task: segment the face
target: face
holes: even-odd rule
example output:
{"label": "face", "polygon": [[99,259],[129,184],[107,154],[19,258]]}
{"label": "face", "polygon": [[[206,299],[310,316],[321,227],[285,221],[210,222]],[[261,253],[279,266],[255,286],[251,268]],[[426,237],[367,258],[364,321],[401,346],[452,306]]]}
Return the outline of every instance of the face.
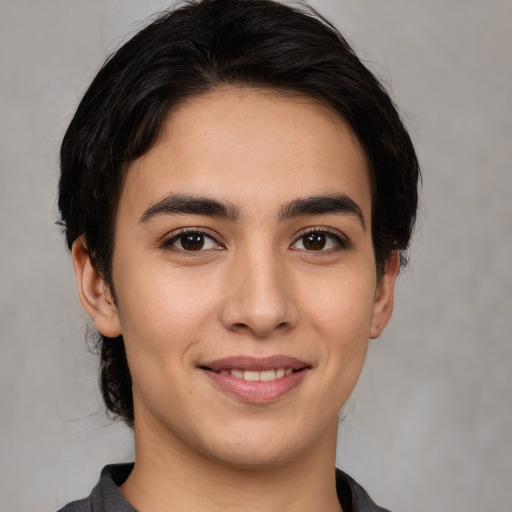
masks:
{"label": "face", "polygon": [[129,166],[116,218],[113,262],[114,306],[99,276],[87,280],[83,273],[95,274],[86,257],[74,251],[81,298],[100,332],[109,336],[123,335],[133,382],[136,438],[153,435],[165,444],[184,447],[211,459],[238,466],[257,466],[291,461],[316,448],[335,444],[337,415],[355,385],[363,365],[369,338],[378,336],[391,315],[395,263],[377,283],[371,232],[371,196],[368,166],[359,143],[343,121],[329,109],[305,97],[288,97],[268,90],[228,88],[192,98],[171,113],[154,148]]}

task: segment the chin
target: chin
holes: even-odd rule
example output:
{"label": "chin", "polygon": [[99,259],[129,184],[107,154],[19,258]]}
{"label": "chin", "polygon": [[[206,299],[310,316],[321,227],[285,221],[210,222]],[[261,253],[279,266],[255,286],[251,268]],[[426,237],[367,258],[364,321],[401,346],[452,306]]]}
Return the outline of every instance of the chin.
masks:
{"label": "chin", "polygon": [[211,437],[206,444],[210,447],[209,452],[216,460],[234,468],[250,470],[284,466],[298,460],[312,450],[318,441],[312,436],[308,436],[306,427],[301,431],[290,429],[276,428],[276,425],[261,425],[256,429],[246,425],[244,429],[238,429],[239,434],[232,431],[216,439]]}
{"label": "chin", "polygon": [[290,452],[289,450],[281,448],[269,449],[268,445],[264,447],[252,445],[250,446],[225,447],[227,449],[220,454],[218,450],[214,455],[217,460],[230,467],[242,470],[255,470],[273,468],[284,466],[296,459],[297,455],[296,451]]}

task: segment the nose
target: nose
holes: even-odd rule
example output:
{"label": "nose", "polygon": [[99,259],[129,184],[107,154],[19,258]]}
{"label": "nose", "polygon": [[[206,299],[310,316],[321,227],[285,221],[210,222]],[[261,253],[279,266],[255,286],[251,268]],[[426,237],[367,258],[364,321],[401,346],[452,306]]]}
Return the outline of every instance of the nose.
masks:
{"label": "nose", "polygon": [[253,252],[236,258],[229,270],[225,298],[221,306],[220,315],[221,321],[225,328],[231,331],[248,334],[258,338],[265,338],[277,333],[282,333],[291,329],[297,324],[298,316],[293,290],[293,283],[287,274],[284,264],[280,264],[278,256],[271,254],[262,255],[261,252]]}

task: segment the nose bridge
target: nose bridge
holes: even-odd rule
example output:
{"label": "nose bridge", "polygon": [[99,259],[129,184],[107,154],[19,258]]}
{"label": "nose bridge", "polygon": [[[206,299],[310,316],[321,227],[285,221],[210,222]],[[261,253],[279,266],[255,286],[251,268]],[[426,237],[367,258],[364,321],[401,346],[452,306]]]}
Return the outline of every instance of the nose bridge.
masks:
{"label": "nose bridge", "polygon": [[260,337],[267,336],[277,329],[281,330],[292,327],[296,321],[296,315],[291,284],[286,277],[287,272],[285,263],[279,253],[269,244],[262,244],[257,247],[253,247],[239,252],[234,258],[228,281],[229,284],[222,312],[222,318],[225,326],[231,330],[240,331],[251,331],[253,335]]}

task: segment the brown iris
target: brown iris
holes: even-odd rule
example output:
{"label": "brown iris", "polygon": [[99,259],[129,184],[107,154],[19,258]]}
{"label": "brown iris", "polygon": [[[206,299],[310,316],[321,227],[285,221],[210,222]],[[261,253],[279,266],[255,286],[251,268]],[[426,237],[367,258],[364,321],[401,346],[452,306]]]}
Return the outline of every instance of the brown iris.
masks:
{"label": "brown iris", "polygon": [[188,234],[183,234],[180,238],[181,245],[185,250],[190,251],[197,251],[202,249],[204,245],[205,241],[203,235],[199,233],[186,233]]}
{"label": "brown iris", "polygon": [[310,250],[320,250],[324,248],[326,244],[326,238],[325,234],[321,233],[310,233],[303,237],[303,244],[305,249]]}

